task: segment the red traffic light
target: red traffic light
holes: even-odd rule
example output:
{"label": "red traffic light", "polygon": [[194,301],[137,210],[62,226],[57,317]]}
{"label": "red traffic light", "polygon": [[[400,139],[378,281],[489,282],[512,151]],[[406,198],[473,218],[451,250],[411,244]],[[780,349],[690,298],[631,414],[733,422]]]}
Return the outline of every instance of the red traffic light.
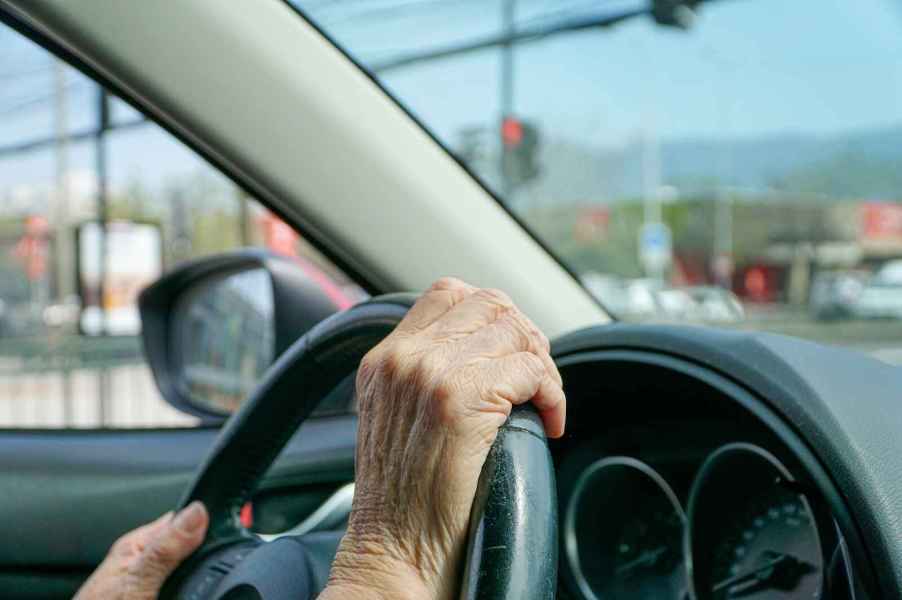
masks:
{"label": "red traffic light", "polygon": [[518,146],[523,140],[524,132],[523,123],[519,120],[513,117],[506,117],[502,120],[501,127],[501,135],[502,141],[505,146],[510,148]]}

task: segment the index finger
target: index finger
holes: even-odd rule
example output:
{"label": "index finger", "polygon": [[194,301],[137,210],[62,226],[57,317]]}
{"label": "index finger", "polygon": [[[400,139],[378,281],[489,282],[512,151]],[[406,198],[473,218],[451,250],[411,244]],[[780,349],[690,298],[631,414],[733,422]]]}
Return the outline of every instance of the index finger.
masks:
{"label": "index finger", "polygon": [[476,290],[475,287],[459,279],[451,277],[443,277],[435,282],[414,304],[396,328],[397,331],[414,333],[427,327]]}

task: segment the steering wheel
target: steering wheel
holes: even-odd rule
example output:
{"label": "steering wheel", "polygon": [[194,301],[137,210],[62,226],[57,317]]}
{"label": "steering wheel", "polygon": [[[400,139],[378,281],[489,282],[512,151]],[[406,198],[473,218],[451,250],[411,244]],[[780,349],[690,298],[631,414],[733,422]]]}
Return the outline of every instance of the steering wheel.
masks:
{"label": "steering wheel", "polygon": [[[378,297],[324,320],[291,346],[269,370],[251,397],[227,422],[178,507],[201,500],[210,512],[210,524],[204,544],[168,580],[160,595],[164,600],[313,599],[324,585],[333,551],[324,553],[313,534],[281,537],[267,543],[240,525],[239,512],[281,450],[322,399],[356,369],[362,357],[399,323],[416,297],[398,294]],[[500,430],[483,468],[471,512],[469,538],[460,598],[468,600],[553,599],[557,584],[557,504],[554,472],[541,420],[530,405],[515,407],[506,424]]]}

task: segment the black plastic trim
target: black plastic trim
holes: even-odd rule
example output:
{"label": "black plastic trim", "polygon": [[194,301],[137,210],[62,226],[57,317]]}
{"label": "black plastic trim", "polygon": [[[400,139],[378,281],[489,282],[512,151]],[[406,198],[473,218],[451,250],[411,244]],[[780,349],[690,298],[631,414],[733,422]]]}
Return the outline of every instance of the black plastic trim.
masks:
{"label": "black plastic trim", "polygon": [[766,426],[791,451],[826,502],[844,535],[854,562],[856,576],[873,597],[884,597],[876,593],[878,579],[883,582],[882,589],[894,589],[894,584],[885,577],[878,578],[871,549],[864,541],[865,537],[861,528],[849,509],[850,499],[842,493],[841,488],[792,422],[781,416],[770,402],[757,391],[748,387],[728,374],[679,353],[665,351],[649,343],[645,347],[613,344],[609,347],[593,349],[584,331],[560,340],[555,357],[563,374],[569,366],[596,362],[625,361],[642,363],[661,367],[684,374],[705,383],[739,404]]}

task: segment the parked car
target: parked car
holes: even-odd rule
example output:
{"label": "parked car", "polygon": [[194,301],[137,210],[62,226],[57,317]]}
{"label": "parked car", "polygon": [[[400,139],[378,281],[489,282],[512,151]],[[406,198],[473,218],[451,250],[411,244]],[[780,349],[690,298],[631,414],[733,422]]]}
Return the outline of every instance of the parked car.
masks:
{"label": "parked car", "polygon": [[861,288],[851,305],[851,311],[854,316],[860,318],[873,318],[902,319],[902,260],[893,260],[883,264]]}
{"label": "parked car", "polygon": [[818,320],[829,320],[853,317],[856,312],[855,306],[867,284],[868,273],[859,271],[820,272],[813,280],[810,293],[809,309],[813,317]]}
{"label": "parked car", "polygon": [[692,286],[683,289],[695,303],[695,314],[699,320],[714,323],[718,322],[725,323],[742,321],[745,316],[745,310],[736,295],[724,288],[713,286]]}

